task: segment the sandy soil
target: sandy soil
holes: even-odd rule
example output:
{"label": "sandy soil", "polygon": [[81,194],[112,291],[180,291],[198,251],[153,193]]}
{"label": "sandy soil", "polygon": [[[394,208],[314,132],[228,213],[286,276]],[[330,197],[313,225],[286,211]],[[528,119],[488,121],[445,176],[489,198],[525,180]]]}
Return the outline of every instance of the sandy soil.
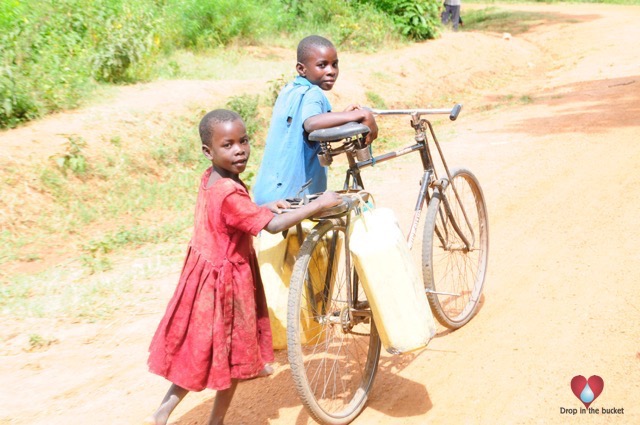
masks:
{"label": "sandy soil", "polygon": [[[394,98],[421,107],[442,107],[457,101],[466,105],[457,122],[439,121],[438,127],[450,165],[465,165],[479,177],[487,200],[490,222],[490,263],[481,310],[469,324],[454,333],[440,331],[425,350],[402,356],[384,355],[368,405],[354,424],[473,424],[640,423],[640,293],[637,289],[640,259],[636,244],[640,213],[640,178],[636,170],[640,160],[640,24],[640,8],[596,5],[505,6],[544,13],[545,17],[527,32],[504,39],[502,34],[446,33],[440,40],[373,55],[341,55],[342,74],[331,100],[336,107],[363,100],[367,89],[383,95],[390,107],[404,106]],[[4,347],[0,362],[0,424],[137,424],[157,405],[169,384],[146,371],[146,348],[176,281],[178,269],[170,275],[142,283],[154,287],[153,296],[111,321],[92,324],[47,323],[59,340],[46,351],[28,353]],[[263,77],[245,81],[168,82],[125,88],[108,103],[72,113],[56,115],[23,128],[0,134],[0,145],[13,161],[25,161],[34,151],[19,141],[30,140],[53,152],[62,140],[57,133],[86,132],[88,140],[104,126],[116,126],[130,115],[140,116],[177,111],[199,102],[206,105],[241,86],[260,87],[273,76],[267,71]],[[242,383],[228,415],[227,424],[312,424],[294,391],[285,352],[277,352],[276,373],[271,378]],[[417,158],[407,157],[367,171],[366,177],[380,204],[393,206],[406,225],[417,188]],[[575,375],[601,375],[605,388],[592,408],[624,408],[624,414],[561,414],[561,408],[579,408],[583,405],[571,392],[570,381]],[[204,424],[215,392],[191,393],[174,414],[173,424]],[[448,92],[463,92],[452,100]],[[28,330],[30,322],[18,325]]]}

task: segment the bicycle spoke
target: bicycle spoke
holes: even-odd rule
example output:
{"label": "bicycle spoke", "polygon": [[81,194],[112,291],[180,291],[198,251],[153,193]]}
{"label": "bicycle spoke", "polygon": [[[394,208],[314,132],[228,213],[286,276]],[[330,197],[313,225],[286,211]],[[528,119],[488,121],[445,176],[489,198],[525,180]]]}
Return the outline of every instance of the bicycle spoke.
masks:
{"label": "bicycle spoke", "polygon": [[[344,229],[335,228],[332,223],[325,223],[318,233],[310,235],[307,241],[313,236],[315,241],[305,242],[292,277],[290,291],[289,332],[289,354],[293,376],[303,401],[315,418],[328,423],[346,423],[362,409],[374,376],[379,354],[380,342],[377,333],[371,333],[371,318],[366,325],[361,317],[352,320],[347,313],[352,302],[348,302],[348,283],[355,285],[355,279],[347,279],[353,270],[346,270],[346,261],[343,242]],[[354,298],[367,300],[360,286],[359,293]],[[364,335],[351,333],[352,323]],[[327,264],[331,257],[335,260],[332,265]]]}
{"label": "bicycle spoke", "polygon": [[[444,193],[432,199],[427,216],[423,246],[424,279],[429,301],[436,318],[445,326],[455,329],[465,324],[475,313],[484,282],[488,245],[486,214],[482,193],[474,176],[466,170],[456,170],[452,175],[453,184],[449,185]],[[454,196],[451,188],[455,186],[458,196]],[[471,244],[468,249],[465,239]],[[449,208],[444,208],[445,200]]]}

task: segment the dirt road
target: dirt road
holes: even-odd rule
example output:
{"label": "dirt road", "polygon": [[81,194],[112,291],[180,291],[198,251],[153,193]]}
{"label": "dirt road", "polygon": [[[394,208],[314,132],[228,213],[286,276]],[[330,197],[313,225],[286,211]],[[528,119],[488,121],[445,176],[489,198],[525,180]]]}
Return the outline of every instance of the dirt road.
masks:
{"label": "dirt road", "polygon": [[[464,109],[459,121],[437,123],[449,163],[465,165],[477,174],[486,195],[490,222],[489,271],[480,312],[469,324],[454,333],[441,332],[420,352],[403,356],[384,355],[368,405],[353,424],[475,424],[640,423],[640,252],[636,247],[640,222],[640,70],[640,7],[595,5],[538,5],[504,7],[542,13],[539,25],[506,40],[502,34],[448,33],[439,40],[376,56],[344,55],[340,86],[332,96],[333,105],[347,105],[349,98],[361,97],[368,85],[386,96],[392,107],[394,97],[410,99],[417,86],[434,107],[445,101],[448,84],[465,85]],[[156,291],[136,311],[107,323],[58,325],[59,343],[40,353],[11,353],[0,358],[0,424],[137,424],[155,407],[166,390],[167,382],[146,372],[147,344],[176,282],[177,273],[147,283]],[[228,416],[228,424],[312,424],[294,391],[284,351],[279,353],[274,377],[241,384]],[[373,169],[365,176],[377,193],[379,203],[393,206],[406,224],[417,187],[416,158],[405,158]],[[575,375],[599,375],[604,381],[604,390],[591,406],[599,413],[579,413],[582,403],[571,393],[570,382]],[[175,413],[174,424],[205,424],[214,392],[189,395]],[[380,75],[394,72],[406,77],[406,84],[387,83]],[[603,413],[602,409],[623,409],[623,413]],[[563,409],[579,409],[576,415],[563,413]],[[27,131],[47,131],[36,125]],[[408,82],[423,75],[416,86]],[[432,71],[422,66],[437,63]]]}

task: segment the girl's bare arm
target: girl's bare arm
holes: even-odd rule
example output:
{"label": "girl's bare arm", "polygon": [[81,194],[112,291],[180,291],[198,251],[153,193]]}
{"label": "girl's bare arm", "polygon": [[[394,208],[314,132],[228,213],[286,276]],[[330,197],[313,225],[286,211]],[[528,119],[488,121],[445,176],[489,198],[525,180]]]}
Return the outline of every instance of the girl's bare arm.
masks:
{"label": "girl's bare arm", "polygon": [[265,226],[265,230],[271,233],[278,233],[290,228],[307,218],[319,212],[324,209],[337,205],[342,202],[342,198],[335,192],[325,192],[314,201],[295,210],[282,214],[278,214]]}

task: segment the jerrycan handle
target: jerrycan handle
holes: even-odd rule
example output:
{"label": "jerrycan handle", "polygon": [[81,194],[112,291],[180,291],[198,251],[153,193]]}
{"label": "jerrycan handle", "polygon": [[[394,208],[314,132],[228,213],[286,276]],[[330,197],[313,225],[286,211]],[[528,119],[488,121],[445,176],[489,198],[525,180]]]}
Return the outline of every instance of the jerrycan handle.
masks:
{"label": "jerrycan handle", "polygon": [[[371,213],[375,208],[375,200],[373,196],[369,191],[362,190],[352,195],[356,198],[356,202],[354,208],[355,214],[354,218],[362,220],[363,223],[366,229],[367,227],[367,222],[366,218],[368,214],[365,213]],[[367,201],[364,200],[366,194],[367,196]]]}

